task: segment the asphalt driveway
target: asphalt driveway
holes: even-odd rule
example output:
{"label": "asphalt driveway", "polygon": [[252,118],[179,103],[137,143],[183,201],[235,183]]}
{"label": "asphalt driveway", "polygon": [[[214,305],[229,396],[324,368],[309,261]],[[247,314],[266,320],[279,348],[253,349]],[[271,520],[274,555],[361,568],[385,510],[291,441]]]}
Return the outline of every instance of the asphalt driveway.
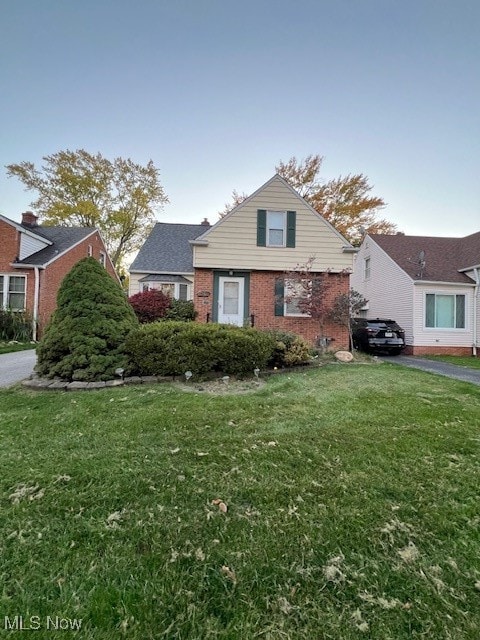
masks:
{"label": "asphalt driveway", "polygon": [[399,355],[397,356],[381,356],[382,360],[422,370],[428,372],[480,385],[480,369],[469,368],[439,361],[434,361],[418,357]]}
{"label": "asphalt driveway", "polygon": [[16,383],[30,376],[36,363],[36,353],[33,348],[32,350],[19,351],[0,355],[0,387],[7,387]]}

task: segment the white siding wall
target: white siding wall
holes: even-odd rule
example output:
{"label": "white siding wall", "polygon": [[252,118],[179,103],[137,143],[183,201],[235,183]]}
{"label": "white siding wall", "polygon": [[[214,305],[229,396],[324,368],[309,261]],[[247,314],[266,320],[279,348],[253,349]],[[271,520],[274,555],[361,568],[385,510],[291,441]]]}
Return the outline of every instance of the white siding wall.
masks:
{"label": "white siding wall", "polygon": [[20,252],[19,259],[22,260],[48,246],[48,243],[42,241],[36,238],[31,237],[25,233],[21,233],[20,244]]}
{"label": "white siding wall", "polygon": [[[278,178],[274,178],[257,194],[211,230],[206,239],[208,243],[208,247],[194,246],[194,266],[198,268],[214,268],[272,270],[285,271],[305,264],[310,257],[315,257],[313,270],[324,270],[330,268],[334,270],[352,269],[352,254],[342,253],[342,248],[346,243],[323,219],[316,214]],[[257,247],[257,209],[276,210],[296,210],[296,248]]]}
{"label": "white siding wall", "polygon": [[[414,344],[413,309],[414,286],[411,279],[372,239],[367,237],[355,258],[354,269],[351,279],[351,287],[361,293],[368,301],[369,308],[365,315],[369,318],[381,317],[394,319],[405,330],[407,346]],[[366,279],[364,272],[365,259],[370,257],[370,277]]]}
{"label": "white siding wall", "polygon": [[[463,287],[452,284],[450,285],[443,285],[435,284],[429,285],[421,283],[414,286],[414,326],[415,346],[436,346],[440,347],[450,346],[469,347],[473,345],[473,306],[474,300],[472,287]],[[426,293],[444,294],[451,295],[463,294],[466,295],[466,306],[465,310],[466,322],[466,329],[451,329],[425,328],[425,297]]]}

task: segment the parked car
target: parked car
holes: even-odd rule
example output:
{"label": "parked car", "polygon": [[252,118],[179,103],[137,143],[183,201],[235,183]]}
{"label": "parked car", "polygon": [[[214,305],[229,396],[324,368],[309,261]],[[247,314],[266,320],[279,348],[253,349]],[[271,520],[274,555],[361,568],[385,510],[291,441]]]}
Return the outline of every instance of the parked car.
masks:
{"label": "parked car", "polygon": [[355,318],[352,321],[352,332],[353,348],[361,350],[369,353],[382,351],[394,355],[398,354],[405,348],[405,332],[394,320],[375,318],[377,319]]}

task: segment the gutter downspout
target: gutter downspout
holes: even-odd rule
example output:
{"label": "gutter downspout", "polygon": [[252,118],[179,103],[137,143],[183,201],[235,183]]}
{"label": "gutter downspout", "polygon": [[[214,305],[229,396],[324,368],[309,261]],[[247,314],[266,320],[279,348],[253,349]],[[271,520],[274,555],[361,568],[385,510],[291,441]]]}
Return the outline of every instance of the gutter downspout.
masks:
{"label": "gutter downspout", "polygon": [[34,267],[35,278],[34,293],[33,318],[33,329],[32,336],[34,341],[37,342],[37,332],[38,312],[39,296],[40,276],[38,267]]}
{"label": "gutter downspout", "polygon": [[478,267],[474,269],[475,279],[474,299],[473,320],[473,348],[472,355],[477,357],[477,337],[478,339],[477,330],[477,317],[478,319],[477,310],[479,306],[480,297],[479,299],[480,279],[480,272]]}

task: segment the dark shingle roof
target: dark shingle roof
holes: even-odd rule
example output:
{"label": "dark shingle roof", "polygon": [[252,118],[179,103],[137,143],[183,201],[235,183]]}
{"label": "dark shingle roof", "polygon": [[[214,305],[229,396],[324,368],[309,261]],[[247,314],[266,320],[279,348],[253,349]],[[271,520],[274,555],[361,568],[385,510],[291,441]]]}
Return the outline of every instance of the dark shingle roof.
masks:
{"label": "dark shingle roof", "polygon": [[[460,270],[480,264],[480,231],[469,236],[461,238],[395,235],[384,235],[376,234],[370,236],[413,280],[460,283],[472,283],[472,279],[458,271]],[[419,263],[419,256],[423,250],[425,266],[421,269]]]}
{"label": "dark shingle roof", "polygon": [[209,228],[205,225],[156,223],[150,234],[130,267],[130,272],[145,272],[152,273],[156,272],[175,273],[193,273],[193,258],[192,249],[189,241],[198,237]]}
{"label": "dark shingle roof", "polygon": [[54,243],[16,263],[17,264],[25,264],[38,266],[42,266],[46,264],[56,257],[72,247],[79,242],[95,232],[95,229],[91,227],[64,227],[60,226],[56,227],[39,226],[33,227],[25,225],[21,225],[27,230]]}

